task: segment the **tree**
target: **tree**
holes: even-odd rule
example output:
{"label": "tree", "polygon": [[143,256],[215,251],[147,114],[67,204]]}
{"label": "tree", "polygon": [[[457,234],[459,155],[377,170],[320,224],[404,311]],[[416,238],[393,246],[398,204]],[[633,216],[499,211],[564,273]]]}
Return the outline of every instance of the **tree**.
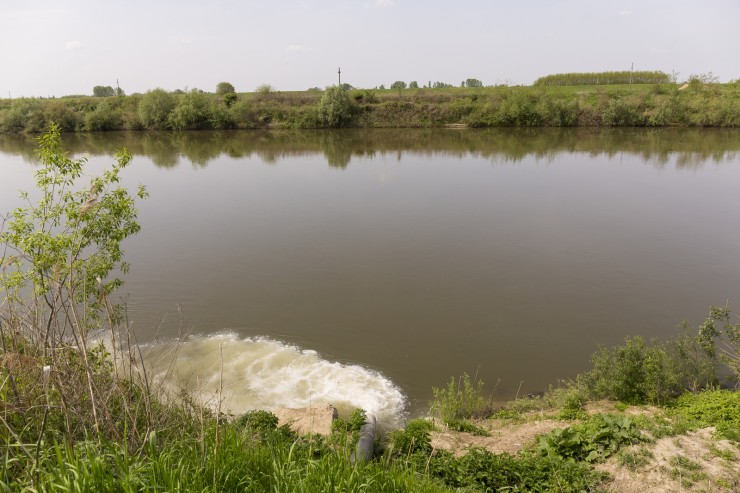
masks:
{"label": "tree", "polygon": [[411,89],[418,89],[419,87],[418,82],[416,81],[411,81],[408,87]]}
{"label": "tree", "polygon": [[336,128],[347,125],[351,119],[352,114],[351,109],[351,103],[348,93],[340,86],[330,86],[324,93],[320,102],[318,112],[320,122],[327,127]]}
{"label": "tree", "polygon": [[[27,204],[0,218],[0,329],[3,342],[17,344],[34,356],[34,367],[44,365],[44,388],[51,378],[43,418],[33,409],[38,407],[27,392],[28,384],[16,386],[16,402],[29,402],[19,411],[28,425],[43,419],[41,436],[59,436],[56,431],[43,432],[45,423],[64,422],[65,437],[71,444],[75,437],[96,435],[120,438],[119,427],[123,419],[123,429],[135,429],[131,422],[138,422],[140,415],[129,402],[123,403],[112,395],[127,399],[138,392],[149,392],[133,378],[124,384],[117,375],[134,375],[130,370],[141,367],[137,357],[124,344],[129,335],[124,333],[124,307],[111,303],[111,296],[124,282],[118,277],[130,268],[123,258],[122,241],[140,230],[134,197],[120,184],[121,172],[130,162],[132,155],[124,150],[117,152],[114,164],[97,176],[88,176],[84,159],[71,159],[62,147],[59,127],[52,123],[51,129],[40,138],[39,166],[35,173],[37,202],[31,202],[28,192],[21,195]],[[91,338],[91,331],[105,330],[113,358],[107,359],[108,350]],[[112,365],[126,364],[130,361],[128,368],[119,374]],[[147,196],[146,188],[140,186],[136,195],[140,200]]]}
{"label": "tree", "polygon": [[93,91],[93,96],[98,97],[107,97],[116,95],[116,91],[110,86],[94,86]]}
{"label": "tree", "polygon": [[234,87],[231,83],[227,82],[219,82],[216,89],[216,93],[223,96],[223,95],[236,92]]}
{"label": "tree", "polygon": [[450,84],[446,83],[437,81],[433,84],[433,88],[447,88],[454,87]]}
{"label": "tree", "polygon": [[393,89],[405,89],[407,86],[405,82],[401,81],[395,81],[395,82],[391,84],[390,88]]}
{"label": "tree", "polygon": [[[78,182],[83,175],[84,159],[71,160],[62,148],[59,126],[52,124],[51,129],[39,139],[41,167],[35,172],[36,186],[42,197],[36,205],[16,209],[7,217],[6,230],[0,232],[0,242],[5,253],[0,259],[6,268],[0,272],[0,288],[6,293],[6,301],[20,302],[21,294],[32,288],[38,305],[48,307],[51,313],[46,316],[63,318],[56,324],[45,325],[47,331],[60,331],[57,336],[61,338],[70,325],[75,326],[75,337],[82,336],[100,315],[111,307],[105,305],[105,298],[122,285],[122,281],[113,277],[119,272],[126,273],[128,266],[123,260],[122,240],[140,230],[134,200],[119,183],[121,170],[129,164],[132,156],[125,150],[119,152],[112,167],[99,177],[92,177],[88,185],[81,187]],[[87,308],[77,313],[83,318],[71,317],[75,304]],[[140,186],[137,195],[141,200],[147,196],[146,188]],[[48,342],[52,334],[47,332],[44,339]],[[21,195],[28,201],[28,193]]]}
{"label": "tree", "polygon": [[222,99],[226,107],[230,107],[238,98],[233,85],[228,82],[221,82],[217,84],[216,93],[222,96]]}
{"label": "tree", "polygon": [[483,87],[483,83],[479,80],[477,79],[469,78],[464,82],[464,86],[471,88]]}
{"label": "tree", "polygon": [[175,108],[175,102],[173,96],[160,87],[147,92],[142,98],[138,108],[138,113],[142,123],[146,127],[156,129],[166,128],[170,112]]}

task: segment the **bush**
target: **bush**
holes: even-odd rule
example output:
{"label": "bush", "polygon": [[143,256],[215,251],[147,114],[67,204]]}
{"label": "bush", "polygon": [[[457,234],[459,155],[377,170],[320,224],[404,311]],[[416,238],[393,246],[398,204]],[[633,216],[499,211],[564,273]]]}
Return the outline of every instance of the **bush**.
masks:
{"label": "bush", "polygon": [[719,358],[733,373],[736,380],[740,380],[740,324],[730,324],[730,310],[728,306],[723,307],[711,306],[709,315],[702,325],[698,327],[698,341],[705,353],[713,358]]}
{"label": "bush", "polygon": [[172,95],[160,88],[156,88],[147,92],[142,98],[138,108],[138,112],[141,123],[147,128],[152,129],[162,129],[167,128],[169,120],[169,116],[175,106],[175,101]]}
{"label": "bush", "polygon": [[601,116],[603,125],[616,126],[642,126],[646,124],[645,120],[637,107],[621,98],[610,99]]}
{"label": "bush", "polygon": [[35,98],[20,98],[13,100],[2,121],[2,131],[9,133],[15,133],[22,132],[35,133],[43,131],[46,125],[44,114],[44,108],[42,102]]}
{"label": "bush", "polygon": [[349,125],[352,118],[352,108],[350,99],[348,93],[342,88],[338,86],[333,86],[326,89],[322,97],[319,105],[318,114],[319,120],[322,125],[332,128],[337,128]]}
{"label": "bush", "polygon": [[278,428],[278,418],[272,412],[261,410],[253,410],[245,413],[236,420],[236,424],[243,427],[256,434],[265,434]]}
{"label": "bush", "polygon": [[642,337],[627,337],[625,345],[609,348],[600,348],[591,358],[593,369],[579,376],[579,383],[584,385],[591,397],[612,399],[631,404],[662,403],[679,394],[678,378],[672,371],[669,355],[665,348],[655,343],[647,345]]}
{"label": "bush", "polygon": [[121,128],[121,111],[108,101],[103,101],[92,111],[85,114],[85,131],[104,131],[115,130]]}
{"label": "bush", "polygon": [[172,129],[177,130],[204,129],[211,127],[211,114],[209,101],[207,95],[194,88],[193,90],[181,96],[179,101],[167,118],[168,124]]}

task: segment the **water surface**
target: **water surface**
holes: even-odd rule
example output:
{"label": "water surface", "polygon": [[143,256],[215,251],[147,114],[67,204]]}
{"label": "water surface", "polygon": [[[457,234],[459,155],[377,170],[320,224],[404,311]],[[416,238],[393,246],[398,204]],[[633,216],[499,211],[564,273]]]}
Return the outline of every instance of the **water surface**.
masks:
{"label": "water surface", "polygon": [[[618,344],[628,335],[672,337],[680,320],[702,321],[710,304],[729,303],[740,311],[740,229],[735,226],[740,210],[740,133],[736,130],[646,129],[582,130],[409,130],[285,132],[112,133],[64,136],[65,145],[76,155],[88,155],[92,169],[109,162],[115,148],[126,147],[135,154],[126,182],[147,184],[151,197],[141,204],[142,232],[124,245],[132,268],[123,290],[137,337],[146,342],[174,337],[182,327],[198,336],[188,348],[193,368],[213,373],[196,354],[218,359],[213,340],[230,343],[236,403],[251,381],[252,402],[265,407],[271,396],[296,393],[290,404],[317,398],[374,406],[400,406],[396,390],[409,397],[410,409],[422,411],[431,395],[431,386],[443,386],[452,375],[477,372],[501,398],[541,390],[588,367],[588,356],[600,345]],[[32,187],[34,142],[31,138],[2,136],[0,140],[0,211],[18,205],[16,189]],[[255,344],[267,344],[268,362],[254,366],[261,356],[239,357],[255,349]]]}

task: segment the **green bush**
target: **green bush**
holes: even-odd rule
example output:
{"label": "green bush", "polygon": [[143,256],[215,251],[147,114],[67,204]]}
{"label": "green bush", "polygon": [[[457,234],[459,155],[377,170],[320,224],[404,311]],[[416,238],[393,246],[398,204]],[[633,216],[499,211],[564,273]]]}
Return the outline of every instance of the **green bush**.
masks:
{"label": "green bush", "polygon": [[616,126],[644,126],[646,122],[638,107],[626,101],[622,97],[610,99],[606,107],[602,113],[601,118],[603,125]]}
{"label": "green bush", "polygon": [[181,96],[179,101],[167,118],[168,126],[175,130],[205,129],[211,126],[212,117],[210,109],[210,103],[207,95],[196,89],[194,89]]}
{"label": "green bush", "polygon": [[17,133],[22,132],[35,133],[42,132],[45,128],[47,123],[44,117],[44,106],[40,100],[35,98],[19,98],[13,100],[9,109],[5,112],[2,124],[2,131],[8,133]]}
{"label": "green bush", "polygon": [[121,129],[121,111],[108,101],[104,101],[96,106],[94,110],[85,114],[84,122],[85,130],[90,131],[105,131]]}
{"label": "green bush", "polygon": [[156,88],[147,92],[142,98],[138,107],[138,112],[141,123],[147,128],[152,129],[162,129],[167,128],[170,114],[175,107],[175,101],[172,95],[160,88]]}
{"label": "green bush", "polygon": [[236,420],[236,424],[258,434],[263,434],[271,431],[277,429],[278,423],[278,418],[272,412],[261,410],[253,410],[245,413]]}
{"label": "green bush", "polygon": [[593,369],[578,376],[578,382],[591,397],[598,399],[604,398],[616,400],[631,404],[642,404],[646,403],[663,404],[683,392],[714,383],[713,366],[708,368],[701,361],[701,354],[695,354],[698,359],[695,365],[687,356],[690,352],[697,353],[691,338],[662,343],[655,341],[648,345],[643,337],[627,337],[624,345],[608,348],[600,348],[591,358]]}
{"label": "green bush", "polygon": [[321,124],[327,127],[334,128],[344,127],[349,125],[352,119],[352,105],[348,93],[341,86],[333,86],[326,89],[319,104],[318,117]]}

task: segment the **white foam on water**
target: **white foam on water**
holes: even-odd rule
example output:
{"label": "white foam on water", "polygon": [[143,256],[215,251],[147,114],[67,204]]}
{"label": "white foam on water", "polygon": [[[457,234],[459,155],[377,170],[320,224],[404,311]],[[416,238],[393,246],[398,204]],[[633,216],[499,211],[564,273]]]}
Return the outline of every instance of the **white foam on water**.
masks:
{"label": "white foam on water", "polygon": [[204,337],[191,337],[183,341],[158,342],[143,347],[145,364],[156,381],[161,382],[173,390],[184,389],[205,404],[215,408],[219,389],[223,385],[223,398],[221,409],[236,415],[255,409],[298,408],[332,403],[343,415],[358,407],[376,416],[383,427],[393,428],[401,425],[406,405],[406,398],[399,388],[379,372],[357,365],[332,362],[322,358],[316,352],[266,338],[240,338],[236,333],[221,333]]}

